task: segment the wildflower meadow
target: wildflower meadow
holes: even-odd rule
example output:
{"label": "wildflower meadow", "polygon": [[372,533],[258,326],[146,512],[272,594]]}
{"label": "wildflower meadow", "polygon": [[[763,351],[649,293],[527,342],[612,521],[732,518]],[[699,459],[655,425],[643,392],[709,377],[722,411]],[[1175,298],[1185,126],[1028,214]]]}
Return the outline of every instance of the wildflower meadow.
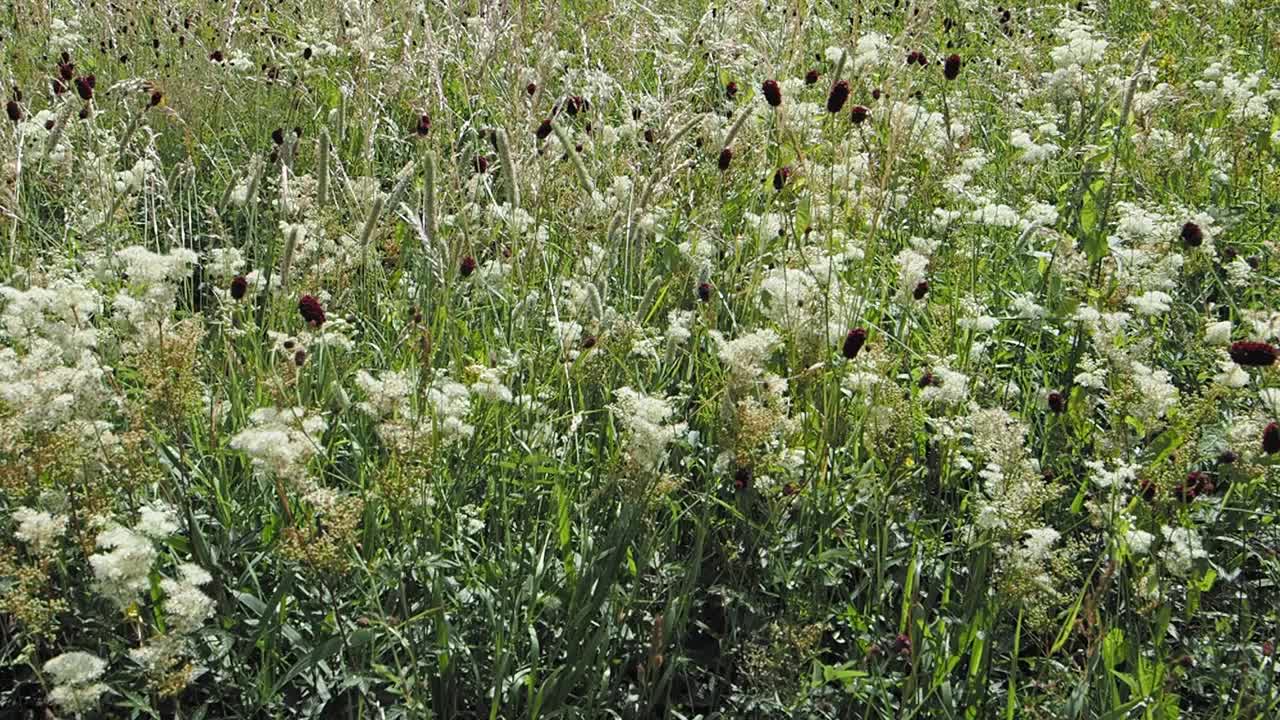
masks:
{"label": "wildflower meadow", "polygon": [[0,718],[620,719],[1146,720],[1280,718],[1280,106],[1280,7],[1275,0],[225,0],[13,0],[0,14],[0,470]]}

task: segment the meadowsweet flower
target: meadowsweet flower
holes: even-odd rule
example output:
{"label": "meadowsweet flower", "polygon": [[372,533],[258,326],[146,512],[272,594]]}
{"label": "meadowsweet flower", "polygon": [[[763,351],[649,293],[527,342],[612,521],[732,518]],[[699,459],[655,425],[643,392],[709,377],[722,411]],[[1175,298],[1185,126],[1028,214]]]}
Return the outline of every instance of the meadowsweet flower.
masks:
{"label": "meadowsweet flower", "polygon": [[939,366],[932,369],[933,382],[927,387],[922,390],[921,396],[924,401],[937,403],[945,405],[956,405],[962,403],[968,396],[968,389],[969,377],[964,374],[943,366]]}
{"label": "meadowsweet flower", "polygon": [[1131,296],[1128,301],[1138,315],[1150,317],[1166,313],[1171,309],[1172,297],[1163,291],[1149,291],[1137,296]]}
{"label": "meadowsweet flower", "polygon": [[178,532],[179,528],[174,509],[161,502],[156,501],[142,507],[140,511],[140,518],[133,530],[155,540],[161,540],[171,536]]}
{"label": "meadowsweet flower", "polygon": [[1151,545],[1156,537],[1153,534],[1139,529],[1129,529],[1125,535],[1125,542],[1132,554],[1141,556],[1148,554]]}
{"label": "meadowsweet flower", "polygon": [[149,577],[152,565],[158,554],[149,538],[139,532],[120,526],[115,526],[100,533],[96,539],[97,547],[107,550],[90,556],[89,561],[95,577],[98,591],[124,608],[133,602],[139,594],[149,587]]}
{"label": "meadowsweet flower", "polygon": [[46,555],[55,550],[58,542],[65,533],[68,519],[66,516],[52,514],[48,512],[20,506],[12,512],[12,518],[18,524],[14,537],[28,544],[33,552],[38,555]]}
{"label": "meadowsweet flower", "polygon": [[1214,382],[1229,388],[1240,388],[1246,386],[1249,382],[1249,374],[1227,356],[1220,360],[1219,364],[1220,372],[1214,376]]}
{"label": "meadowsweet flower", "polygon": [[759,376],[763,371],[763,366],[768,357],[781,340],[780,336],[772,329],[763,329],[741,337],[732,341],[726,341],[717,334],[713,335],[719,346],[718,358],[742,378],[752,379]]}
{"label": "meadowsweet flower", "polygon": [[1209,557],[1207,553],[1203,548],[1199,535],[1191,528],[1179,527],[1173,528],[1165,526],[1160,529],[1164,539],[1164,546],[1161,552],[1161,557],[1167,569],[1173,574],[1185,577],[1190,574],[1196,560]]}
{"label": "meadowsweet flower", "polygon": [[43,668],[54,680],[55,686],[49,696],[49,701],[69,712],[79,714],[92,710],[98,703],[101,695],[110,689],[104,684],[95,682],[103,675],[106,667],[106,661],[91,654],[81,651],[70,651],[62,654],[46,662]]}
{"label": "meadowsweet flower", "polygon": [[1205,328],[1205,339],[1208,344],[1217,346],[1226,345],[1230,342],[1233,326],[1232,321],[1219,321],[1208,323]]}
{"label": "meadowsweet flower", "polygon": [[1030,562],[1038,562],[1048,559],[1052,546],[1060,538],[1060,533],[1051,527],[1036,528],[1025,531],[1025,538],[1023,547],[1024,559]]}
{"label": "meadowsweet flower", "polygon": [[669,400],[640,393],[629,387],[622,387],[614,391],[615,402],[612,407],[620,421],[628,431],[627,451],[630,457],[642,468],[649,471],[657,471],[664,461],[667,447],[676,437],[684,432],[687,426],[684,422],[674,423],[667,422],[674,411]]}

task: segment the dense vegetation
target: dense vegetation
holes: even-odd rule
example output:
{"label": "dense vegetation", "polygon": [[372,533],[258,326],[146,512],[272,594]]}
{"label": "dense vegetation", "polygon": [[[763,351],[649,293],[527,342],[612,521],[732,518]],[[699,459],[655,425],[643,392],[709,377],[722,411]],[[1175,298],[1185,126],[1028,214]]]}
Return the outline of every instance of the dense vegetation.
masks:
{"label": "dense vegetation", "polygon": [[970,0],[665,2],[97,1],[19,0],[0,9],[0,125],[0,714],[5,717],[732,718],[1277,718],[1280,444],[1280,14],[1269,0],[1118,0],[1005,7]]}

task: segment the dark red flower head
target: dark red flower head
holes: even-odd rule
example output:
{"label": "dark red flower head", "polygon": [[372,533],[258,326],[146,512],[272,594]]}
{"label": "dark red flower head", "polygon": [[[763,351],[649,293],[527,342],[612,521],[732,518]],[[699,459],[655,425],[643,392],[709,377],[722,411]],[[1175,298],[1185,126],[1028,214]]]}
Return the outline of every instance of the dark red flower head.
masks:
{"label": "dark red flower head", "polygon": [[701,282],[697,287],[697,293],[698,299],[702,302],[708,302],[712,293],[712,287],[710,283],[706,282]]}
{"label": "dark red flower head", "polygon": [[736,98],[739,89],[737,84],[735,81],[731,81],[726,84],[725,89],[726,97],[731,100]]}
{"label": "dark red flower head", "polygon": [[780,87],[777,81],[773,79],[768,79],[763,82],[762,87],[762,92],[766,100],[771,106],[776,107],[780,106],[782,102],[782,96]]}
{"label": "dark red flower head", "polygon": [[1230,356],[1236,364],[1248,367],[1263,367],[1273,365],[1280,356],[1280,350],[1264,342],[1239,341],[1232,344],[1229,349]]}
{"label": "dark red flower head", "polygon": [[1158,491],[1156,484],[1149,479],[1142,479],[1139,484],[1139,488],[1141,497],[1148,502],[1152,501],[1156,498]]}
{"label": "dark red flower head", "polygon": [[860,125],[867,119],[869,110],[868,108],[862,105],[855,105],[851,111],[851,121],[856,125]]}
{"label": "dark red flower head", "polygon": [[224,59],[224,53],[220,50],[215,50],[209,54],[209,59],[214,62],[221,63]]}
{"label": "dark red flower head", "polygon": [[1202,245],[1204,238],[1203,232],[1199,225],[1193,222],[1186,222],[1181,229],[1180,236],[1184,243],[1189,247],[1198,247]]}
{"label": "dark red flower head", "polygon": [[160,105],[163,100],[163,93],[157,89],[150,94],[148,108],[156,107]]}
{"label": "dark red flower head", "polygon": [[461,260],[459,269],[460,273],[463,277],[468,277],[476,270],[477,262],[473,256],[468,255]]}
{"label": "dark red flower head", "polygon": [[749,466],[740,466],[735,470],[734,477],[734,488],[740,491],[750,489],[753,479],[753,469]]}
{"label": "dark red flower head", "polygon": [[828,112],[834,114],[840,112],[843,108],[850,94],[850,87],[848,81],[844,80],[840,80],[833,85],[830,91],[827,101],[827,108]]}
{"label": "dark red flower head", "polygon": [[324,310],[319,300],[311,295],[302,295],[299,301],[298,308],[300,313],[305,322],[316,327],[322,326],[326,319]]}
{"label": "dark red flower head", "polygon": [[565,99],[565,109],[570,116],[575,116],[581,111],[587,109],[588,105],[587,101],[582,96],[571,96]]}
{"label": "dark red flower head", "polygon": [[1055,413],[1062,413],[1066,408],[1066,397],[1060,392],[1056,391],[1052,391],[1048,394],[1047,403],[1050,410]]}
{"label": "dark red flower head", "polygon": [[773,186],[777,191],[781,191],[786,184],[792,173],[792,168],[789,166],[785,166],[778,169],[773,177]]}
{"label": "dark red flower head", "polygon": [[804,78],[806,85],[811,85],[816,84],[820,76],[816,69],[810,69],[806,74]]}
{"label": "dark red flower head", "polygon": [[474,168],[478,174],[484,174],[488,172],[490,162],[489,158],[484,155],[476,155],[474,159]]}
{"label": "dark red flower head", "polygon": [[536,137],[540,140],[545,140],[552,132],[552,125],[550,119],[544,119],[536,130]]}
{"label": "dark red flower head", "polygon": [[851,360],[855,358],[865,344],[867,333],[864,328],[858,327],[850,330],[847,334],[842,347],[842,353],[844,357]]}
{"label": "dark red flower head", "polygon": [[283,128],[277,128],[272,131],[271,136],[273,143],[278,146],[283,144],[285,138]]}
{"label": "dark red flower head", "polygon": [[535,82],[531,82],[527,84],[525,89],[527,94],[531,96],[535,94],[537,90],[537,86]]}
{"label": "dark red flower head", "polygon": [[74,70],[75,66],[74,63],[66,62],[60,62],[58,65],[59,76],[64,81],[70,81],[74,76]]}
{"label": "dark red flower head", "polygon": [[79,95],[82,100],[88,101],[93,98],[96,80],[94,75],[88,75],[79,77],[75,79],[75,86]]}
{"label": "dark red flower head", "polygon": [[1280,452],[1280,424],[1271,421],[1265,428],[1263,432],[1262,441],[1263,451],[1270,456]]}
{"label": "dark red flower head", "polygon": [[240,300],[244,298],[247,292],[248,286],[247,279],[243,276],[237,276],[231,281],[230,288],[230,294],[233,299]]}
{"label": "dark red flower head", "polygon": [[19,122],[23,119],[23,113],[20,105],[17,100],[10,99],[6,105],[6,111],[9,118],[15,124]]}
{"label": "dark red flower head", "polygon": [[946,58],[943,68],[944,77],[949,81],[955,80],[958,76],[961,68],[962,62],[959,54],[952,54]]}
{"label": "dark red flower head", "polygon": [[728,170],[733,158],[733,152],[731,148],[725,147],[727,148],[722,149],[718,158],[718,168],[722,171]]}
{"label": "dark red flower head", "polygon": [[921,54],[917,51],[912,51],[907,55],[906,62],[907,65],[913,65],[917,63]]}
{"label": "dark red flower head", "polygon": [[928,281],[920,281],[913,290],[913,298],[917,300],[923,299],[927,294],[929,290],[929,285]]}
{"label": "dark red flower head", "polygon": [[425,136],[429,133],[431,126],[431,121],[429,115],[424,113],[418,117],[415,132],[420,137]]}

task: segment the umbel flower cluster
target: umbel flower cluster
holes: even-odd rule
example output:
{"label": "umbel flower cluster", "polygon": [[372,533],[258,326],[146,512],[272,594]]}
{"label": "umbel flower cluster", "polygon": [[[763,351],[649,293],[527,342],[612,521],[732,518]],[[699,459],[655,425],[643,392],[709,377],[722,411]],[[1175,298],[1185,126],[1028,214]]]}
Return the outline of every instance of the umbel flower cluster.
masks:
{"label": "umbel flower cluster", "polygon": [[1131,717],[1277,717],[1280,538],[1280,87],[1267,2],[1194,0],[990,6],[972,1],[831,4],[458,3],[302,2],[204,4],[200,9],[52,2],[0,38],[6,69],[0,168],[0,717]]}

